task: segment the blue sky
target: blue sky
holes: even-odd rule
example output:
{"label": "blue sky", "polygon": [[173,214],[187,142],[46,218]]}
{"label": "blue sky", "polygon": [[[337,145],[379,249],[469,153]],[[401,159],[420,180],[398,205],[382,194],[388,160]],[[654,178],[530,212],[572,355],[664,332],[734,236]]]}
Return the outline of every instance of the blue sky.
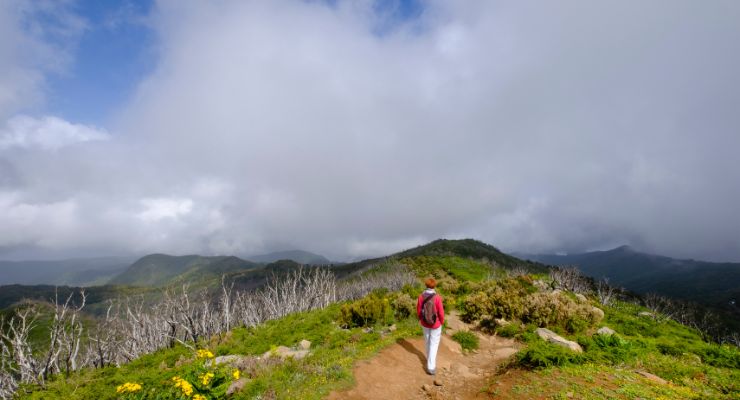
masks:
{"label": "blue sky", "polygon": [[145,19],[153,7],[153,2],[149,0],[129,0],[125,1],[103,0],[81,0],[73,8],[88,24],[74,48],[72,65],[65,73],[51,75],[48,84],[47,111],[73,121],[104,126],[115,110],[125,104],[133,92],[137,83],[156,66],[155,34]]}

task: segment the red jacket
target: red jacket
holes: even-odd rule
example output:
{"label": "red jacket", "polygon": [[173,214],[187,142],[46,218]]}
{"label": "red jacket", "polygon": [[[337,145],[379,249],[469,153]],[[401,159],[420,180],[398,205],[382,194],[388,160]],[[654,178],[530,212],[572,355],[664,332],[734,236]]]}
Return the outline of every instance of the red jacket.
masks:
{"label": "red jacket", "polygon": [[[440,327],[444,322],[444,309],[442,303],[442,299],[440,295],[434,292],[427,289],[419,297],[417,303],[417,316],[421,325],[427,328],[435,329]],[[434,301],[434,305],[438,316],[436,323],[433,325],[428,325],[422,320],[421,315],[422,306],[425,296],[430,294],[435,293],[435,298],[429,301]]]}

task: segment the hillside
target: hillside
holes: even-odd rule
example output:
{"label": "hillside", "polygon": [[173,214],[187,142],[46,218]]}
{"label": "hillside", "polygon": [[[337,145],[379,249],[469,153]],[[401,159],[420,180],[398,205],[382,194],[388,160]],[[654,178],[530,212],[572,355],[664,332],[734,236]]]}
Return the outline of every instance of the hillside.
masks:
{"label": "hillside", "polygon": [[569,255],[528,255],[524,257],[551,265],[566,265],[577,266],[584,274],[597,278],[608,277],[611,283],[638,293],[656,292],[668,296],[692,301],[710,306],[727,308],[731,300],[740,300],[740,263],[716,263],[692,260],[682,260],[639,252],[627,246],[623,246],[607,251],[600,251]]}
{"label": "hillside", "polygon": [[[122,314],[108,332],[115,346],[105,348],[111,360],[125,359],[137,343],[159,342],[158,347],[116,367],[114,361],[103,368],[90,367],[48,380],[45,386],[26,385],[19,399],[225,399],[359,399],[369,397],[415,399],[554,399],[577,398],[600,399],[736,399],[740,394],[740,349],[705,342],[700,332],[648,311],[629,298],[604,302],[590,289],[580,293],[567,292],[545,273],[509,273],[514,266],[542,267],[505,257],[493,263],[493,248],[475,241],[437,241],[432,244],[368,262],[342,282],[313,268],[298,278],[287,273],[301,267],[293,261],[278,262],[262,269],[236,272],[245,276],[270,271],[283,277],[261,295],[239,294],[232,297],[233,307],[223,308],[223,297],[211,297],[209,312],[185,308],[173,316],[160,306],[142,310],[134,319]],[[438,363],[439,374],[432,378],[423,373],[424,349],[415,315],[415,298],[422,289],[419,278],[435,275],[449,316]],[[540,338],[536,332],[545,327],[569,341],[568,348]],[[171,327],[180,342],[162,340]],[[613,329],[616,333],[597,333],[605,327]],[[142,331],[139,320],[150,321]],[[306,299],[325,299],[318,304]],[[223,325],[228,318],[234,325]]]}
{"label": "hillside", "polygon": [[393,254],[389,256],[355,262],[335,267],[333,270],[338,277],[350,276],[373,266],[389,261],[412,257],[425,256],[429,257],[450,256],[480,260],[485,260],[494,266],[509,270],[520,267],[531,272],[547,272],[547,267],[540,263],[522,259],[506,254],[489,244],[473,239],[452,240],[446,239],[438,239],[427,244]]}
{"label": "hillside", "polygon": [[18,284],[29,285],[37,285],[41,284],[54,285],[89,286],[103,283],[127,268],[135,260],[127,257],[98,257],[96,258],[86,258],[59,260],[0,261],[0,285]]}
{"label": "hillside", "polygon": [[197,282],[204,279],[213,278],[218,278],[223,274],[252,269],[260,267],[258,264],[232,256],[220,256],[208,257],[196,255],[176,256],[161,254],[151,254],[138,260],[125,270],[111,280],[108,284],[117,285],[144,286],[162,286],[179,282]]}
{"label": "hillside", "polygon": [[333,263],[324,256],[301,250],[291,250],[289,251],[282,251],[265,254],[246,257],[249,260],[258,263],[266,263],[264,264],[275,262],[281,260],[290,260],[300,264],[309,265],[328,265]]}

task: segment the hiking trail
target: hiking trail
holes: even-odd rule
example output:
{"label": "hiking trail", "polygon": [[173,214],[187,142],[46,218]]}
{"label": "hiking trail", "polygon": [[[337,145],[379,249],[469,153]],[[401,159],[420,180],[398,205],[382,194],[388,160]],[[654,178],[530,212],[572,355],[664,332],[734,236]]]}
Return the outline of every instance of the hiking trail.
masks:
{"label": "hiking trail", "polygon": [[[446,316],[447,328],[443,332],[437,356],[437,376],[427,375],[425,371],[426,359],[424,341],[423,337],[402,339],[386,348],[370,359],[358,362],[353,371],[356,383],[355,387],[339,392],[335,391],[328,396],[328,400],[403,399],[453,399],[458,400],[481,399],[489,399],[490,395],[481,392],[489,384],[497,366],[517,352],[520,347],[514,340],[495,336],[489,336],[476,331],[460,320],[457,314],[453,312]],[[478,350],[467,354],[462,353],[461,346],[450,337],[459,330],[469,330],[477,335],[480,341]]]}

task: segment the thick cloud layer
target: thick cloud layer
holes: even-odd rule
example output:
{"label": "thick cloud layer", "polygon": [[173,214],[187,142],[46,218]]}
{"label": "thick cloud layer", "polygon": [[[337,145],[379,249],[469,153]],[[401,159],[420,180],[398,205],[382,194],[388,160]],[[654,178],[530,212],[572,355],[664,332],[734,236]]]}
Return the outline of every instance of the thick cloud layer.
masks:
{"label": "thick cloud layer", "polygon": [[26,139],[27,145],[1,145],[20,134],[11,122],[0,133],[0,226],[0,248],[10,255],[41,253],[141,253],[148,252],[246,254],[279,248],[306,248],[338,259],[386,253],[439,237],[476,237],[510,251],[584,251],[627,243],[642,249],[676,256],[740,260],[740,215],[734,209],[740,201],[740,112],[740,51],[740,2],[629,2],[427,2],[419,18],[401,19],[377,11],[372,2],[339,2],[331,7],[321,2],[227,1],[214,3],[169,1],[159,3],[150,19],[160,39],[156,70],[139,85],[136,96],[107,130],[67,122],[52,147]]}

